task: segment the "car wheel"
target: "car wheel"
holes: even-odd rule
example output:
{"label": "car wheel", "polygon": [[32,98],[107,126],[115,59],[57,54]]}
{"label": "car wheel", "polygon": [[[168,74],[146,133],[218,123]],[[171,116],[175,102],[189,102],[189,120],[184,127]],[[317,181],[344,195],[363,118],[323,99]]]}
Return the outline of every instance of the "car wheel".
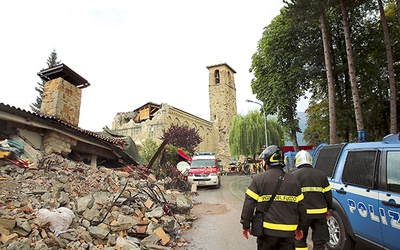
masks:
{"label": "car wheel", "polygon": [[327,221],[330,238],[326,245],[327,248],[331,250],[349,250],[354,249],[355,243],[351,238],[347,232],[346,232],[344,224],[338,212],[333,210],[330,217]]}
{"label": "car wheel", "polygon": [[219,189],[221,185],[221,180],[219,177],[218,182],[217,186],[216,184],[215,187],[217,189]]}

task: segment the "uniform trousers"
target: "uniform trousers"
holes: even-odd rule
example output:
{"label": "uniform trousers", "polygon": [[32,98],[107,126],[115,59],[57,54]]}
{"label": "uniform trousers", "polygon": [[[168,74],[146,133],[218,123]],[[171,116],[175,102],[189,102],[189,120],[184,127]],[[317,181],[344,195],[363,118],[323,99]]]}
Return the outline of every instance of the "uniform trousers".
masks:
{"label": "uniform trousers", "polygon": [[[307,221],[307,226],[306,224],[304,228],[311,228],[312,232],[313,249],[316,250],[324,250],[325,248],[325,244],[329,239],[329,235],[327,223],[327,219],[324,217],[325,218],[309,219]],[[300,240],[299,241],[295,241],[295,248],[297,250],[304,250],[308,249],[307,245],[308,229],[303,232],[304,237]]]}
{"label": "uniform trousers", "polygon": [[257,250],[293,250],[294,248],[294,234],[293,232],[293,237],[280,237],[265,235],[258,237],[257,238]]}

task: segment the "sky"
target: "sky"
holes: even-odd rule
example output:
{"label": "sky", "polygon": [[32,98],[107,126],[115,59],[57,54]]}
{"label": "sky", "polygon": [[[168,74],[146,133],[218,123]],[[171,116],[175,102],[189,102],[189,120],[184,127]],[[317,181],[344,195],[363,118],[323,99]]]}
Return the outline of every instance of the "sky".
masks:
{"label": "sky", "polygon": [[[46,0],[15,0],[0,2],[1,43],[0,50],[0,71],[1,81],[0,102],[26,110],[31,112],[30,105],[35,102],[38,93],[35,89],[41,80],[36,74],[41,70],[47,68],[46,60],[55,48],[59,60],[86,79],[91,85],[82,90],[82,98],[79,127],[93,131],[102,131],[105,126],[111,128],[114,117],[119,112],[127,112],[132,111],[149,102],[160,104],[165,103],[204,119],[210,120],[207,66],[226,63],[236,71],[235,78],[238,113],[244,115],[251,110],[260,109],[259,105],[246,102],[246,99],[257,101],[251,90],[251,81],[254,75],[249,72],[252,56],[257,50],[258,41],[262,38],[263,29],[277,16],[284,5],[280,0],[203,0],[199,1],[179,0],[148,0],[144,1],[126,0],[70,0],[66,1]],[[304,111],[307,106],[307,101],[301,101],[297,111]]]}

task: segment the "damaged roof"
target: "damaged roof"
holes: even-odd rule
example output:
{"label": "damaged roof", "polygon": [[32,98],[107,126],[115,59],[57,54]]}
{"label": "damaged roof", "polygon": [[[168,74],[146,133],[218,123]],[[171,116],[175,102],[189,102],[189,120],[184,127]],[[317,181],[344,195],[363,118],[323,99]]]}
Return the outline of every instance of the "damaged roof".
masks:
{"label": "damaged roof", "polygon": [[[95,132],[79,128],[59,119],[56,117],[51,115],[40,113],[35,113],[11,106],[0,102],[0,120],[9,121],[27,126],[51,130],[66,134],[71,137],[79,141],[95,146],[109,149],[115,155],[129,165],[130,164],[139,165],[138,162],[125,152],[124,148],[127,144],[126,139],[119,137],[108,137]],[[0,134],[4,132],[1,130]]]}

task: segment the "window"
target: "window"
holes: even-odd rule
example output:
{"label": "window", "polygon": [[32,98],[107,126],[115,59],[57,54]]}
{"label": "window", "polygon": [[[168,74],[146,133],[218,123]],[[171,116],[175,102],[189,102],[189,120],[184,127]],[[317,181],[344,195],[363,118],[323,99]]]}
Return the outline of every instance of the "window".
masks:
{"label": "window", "polygon": [[221,83],[220,82],[220,77],[219,70],[217,70],[214,72],[215,82],[217,84]]}
{"label": "window", "polygon": [[400,193],[400,151],[389,151],[387,155],[387,187],[388,191],[390,191]]}
{"label": "window", "polygon": [[324,172],[325,173],[327,177],[333,177],[333,176],[338,159],[340,155],[345,144],[340,144],[336,145],[323,146],[318,154],[318,161],[316,161],[316,163],[315,168],[320,170]]}
{"label": "window", "polygon": [[375,181],[375,173],[376,165],[378,154],[378,150],[367,150],[365,151],[352,151],[348,152],[348,154],[346,158],[346,162],[344,167],[342,179],[343,183],[350,184],[367,188],[373,188]]}
{"label": "window", "polygon": [[201,159],[197,160],[193,160],[191,164],[191,168],[197,169],[206,167],[210,167],[215,168],[215,160],[211,159]]}

